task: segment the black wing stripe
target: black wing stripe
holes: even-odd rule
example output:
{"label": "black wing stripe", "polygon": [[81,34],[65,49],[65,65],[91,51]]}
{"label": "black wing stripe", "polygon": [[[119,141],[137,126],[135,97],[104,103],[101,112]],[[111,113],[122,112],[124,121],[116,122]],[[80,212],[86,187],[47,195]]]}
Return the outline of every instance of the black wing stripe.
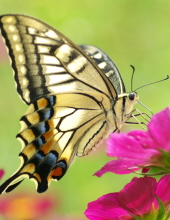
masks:
{"label": "black wing stripe", "polygon": [[[91,136],[89,140],[84,147],[83,153],[85,151],[88,145],[89,143],[90,145],[90,142],[94,140],[95,136],[99,135],[99,134],[103,128],[107,123],[105,120],[101,125],[102,126],[98,129],[100,130],[96,130],[98,131],[92,135],[94,136]],[[88,132],[88,131],[89,130],[85,131]],[[98,141],[100,141],[99,139]],[[102,137],[101,136],[101,138],[102,138]],[[96,142],[96,144],[97,144],[97,143]],[[94,146],[93,145],[93,147],[94,147]]]}
{"label": "black wing stripe", "polygon": [[[95,53],[93,59],[61,33],[48,25],[36,19],[30,17],[19,15],[6,15],[0,17],[0,26],[7,45],[8,46],[17,85],[17,90],[22,99],[30,106],[27,112],[21,119],[21,130],[17,137],[22,142],[22,150],[20,154],[21,159],[21,168],[4,184],[0,190],[6,189],[7,192],[13,189],[21,182],[17,178],[25,178],[25,176],[35,180],[38,186],[36,191],[41,192],[47,190],[48,186],[52,179],[59,180],[65,173],[76,154],[79,156],[84,156],[105,137],[109,126],[114,125],[114,121],[111,119],[112,113],[111,99],[113,103],[117,95],[117,91],[110,81],[109,71],[105,66],[106,62],[98,62],[99,53]],[[19,182],[13,184],[14,180]]]}
{"label": "black wing stripe", "polygon": [[[87,86],[83,87],[83,83],[88,80],[83,80],[84,73],[91,72],[91,75],[89,79],[98,77],[98,83],[94,80],[91,85],[93,85],[87,90],[96,90],[114,98],[116,97],[116,92],[108,80],[95,63],[82,50],[63,35],[59,32],[48,25],[36,19],[31,18],[26,16],[16,15],[8,15],[1,18],[1,23],[2,29],[9,33],[5,36],[10,38],[8,45],[12,44],[13,48],[18,49],[21,51],[21,54],[17,53],[13,56],[13,52],[10,47],[10,54],[13,61],[13,65],[15,73],[17,75],[15,78],[17,83],[18,91],[24,101],[28,104],[35,101],[38,98],[42,98],[42,93],[47,94],[50,92],[56,92],[58,89],[51,89],[48,92],[48,88],[44,89],[39,89],[34,88],[35,92],[35,96],[32,95],[33,91],[22,91],[20,81],[16,79],[22,73],[17,74],[17,69],[22,67],[23,73],[27,72],[29,76],[31,74],[26,67],[25,71],[22,66],[18,67],[19,65],[26,65],[26,61],[28,65],[37,64],[35,65],[52,64],[59,64],[58,60],[53,56],[57,49],[61,48],[64,44],[66,42],[70,44],[72,49],[71,54],[70,52],[69,62],[75,64],[77,67],[76,75],[82,75],[79,78],[82,82],[80,90],[86,90]],[[77,65],[77,53],[78,53],[87,60],[88,66],[92,66],[86,70],[87,65],[83,65],[81,66]],[[40,84],[43,88],[45,80],[41,80],[43,81]],[[71,86],[70,90],[75,86],[70,84]],[[32,52],[36,54],[33,58]],[[40,75],[42,76],[44,73],[43,71]],[[28,26],[32,23],[32,27]],[[96,76],[92,76],[96,72]],[[30,84],[28,79],[27,84]],[[28,43],[32,45],[27,46]],[[89,80],[88,84],[92,80]],[[99,83],[100,79],[102,83]],[[16,69],[15,64],[18,68]],[[30,53],[28,53],[30,49]],[[48,45],[48,47],[45,46]]]}
{"label": "black wing stripe", "polygon": [[80,45],[80,47],[96,62],[98,66],[106,75],[109,79],[112,84],[115,88],[118,94],[126,93],[126,91],[124,83],[120,73],[116,65],[110,58],[107,54],[106,54],[100,49],[91,45]]}

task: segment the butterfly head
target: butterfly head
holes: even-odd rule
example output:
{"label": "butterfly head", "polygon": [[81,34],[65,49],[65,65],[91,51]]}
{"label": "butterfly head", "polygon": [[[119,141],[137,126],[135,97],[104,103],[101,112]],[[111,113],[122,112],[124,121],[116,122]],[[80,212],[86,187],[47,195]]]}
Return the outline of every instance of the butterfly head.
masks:
{"label": "butterfly head", "polygon": [[116,106],[117,105],[117,108],[118,106],[119,104],[119,108],[118,108],[115,109],[119,109],[119,112],[123,107],[123,111],[121,110],[123,115],[127,115],[131,112],[134,105],[139,99],[139,95],[135,92],[132,92],[128,93],[123,93],[119,95],[118,96],[116,103],[117,102]]}
{"label": "butterfly head", "polygon": [[139,95],[135,92],[132,92],[128,93],[126,97],[125,108],[125,113],[126,115],[130,113],[131,112],[134,105],[139,99]]}

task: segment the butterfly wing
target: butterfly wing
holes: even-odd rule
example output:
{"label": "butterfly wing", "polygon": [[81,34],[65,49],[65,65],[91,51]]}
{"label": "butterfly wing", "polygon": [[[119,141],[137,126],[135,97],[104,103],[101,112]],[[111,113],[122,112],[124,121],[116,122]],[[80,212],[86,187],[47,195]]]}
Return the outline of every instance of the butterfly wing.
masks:
{"label": "butterfly wing", "polygon": [[21,15],[5,15],[0,17],[0,26],[2,35],[6,42],[12,62],[12,67],[14,71],[14,75],[17,86],[17,90],[23,101],[29,104],[42,97],[47,94],[77,90],[92,91],[96,90],[112,98],[116,98],[117,93],[106,76],[102,72],[91,58],[80,48],[58,31],[46,24],[34,18]]}
{"label": "butterfly wing", "polygon": [[107,54],[100,49],[94,46],[90,45],[80,45],[80,46],[95,62],[102,71],[109,79],[115,89],[117,93],[117,95],[121,94],[126,93],[126,91],[124,83],[120,73],[116,65],[110,58]]}
{"label": "butterfly wing", "polygon": [[[104,74],[94,60],[81,49],[59,32],[45,23],[33,18],[21,15],[6,15],[0,17],[0,25],[2,34],[6,42],[12,62],[12,66],[17,87],[18,92],[24,102],[30,105],[28,111],[21,119],[21,130],[17,137],[22,142],[21,163],[19,170],[0,187],[0,192],[4,191],[8,192],[15,188],[23,179],[25,175],[36,182],[38,192],[44,192],[52,179],[59,180],[65,173],[75,156],[82,156],[88,154],[91,149],[110,133],[109,128],[116,129],[116,123],[113,118],[110,104],[117,96],[117,92],[110,82],[107,75]],[[18,183],[14,183],[17,179]]]}
{"label": "butterfly wing", "polygon": [[63,177],[75,156],[84,156],[107,135],[108,122],[106,121],[106,117],[103,113],[111,108],[109,99],[103,99],[105,98],[102,94],[89,92],[90,93],[73,93],[75,92],[67,94],[50,95],[39,99],[30,105],[28,110],[25,115],[21,119],[21,130],[17,137],[22,142],[22,150],[19,156],[21,157],[21,165],[18,171],[0,187],[0,191],[10,192],[12,190],[21,182],[23,178],[27,177],[35,181],[37,187],[37,191],[41,193],[47,190],[51,180],[58,180]]}

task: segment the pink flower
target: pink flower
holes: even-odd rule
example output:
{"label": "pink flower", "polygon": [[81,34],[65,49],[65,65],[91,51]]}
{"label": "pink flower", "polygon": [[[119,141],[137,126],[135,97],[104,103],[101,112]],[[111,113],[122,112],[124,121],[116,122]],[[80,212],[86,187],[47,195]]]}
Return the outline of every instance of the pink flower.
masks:
{"label": "pink flower", "polygon": [[0,180],[2,178],[4,174],[4,170],[2,169],[0,169]]}
{"label": "pink flower", "polygon": [[52,196],[50,193],[43,194],[45,195],[40,195],[29,193],[29,189],[28,191],[27,189],[28,193],[12,194],[7,195],[6,193],[3,197],[3,195],[1,195],[0,200],[0,219],[11,220],[80,220],[84,218],[78,217],[73,215],[73,216],[62,214],[58,214],[58,209],[62,202],[59,198],[60,197],[57,192],[54,192]]}
{"label": "pink flower", "polygon": [[143,173],[146,173],[151,168],[155,167],[159,169],[159,174],[165,174],[170,173],[170,108],[166,108],[166,109],[153,116],[150,121],[148,125],[148,131],[141,131],[139,130],[130,132],[127,134],[123,133],[117,134],[115,133],[111,134],[110,138],[107,142],[107,155],[111,157],[117,157],[118,159],[109,162],[100,170],[95,173],[96,176],[101,177],[104,173],[109,172],[120,174],[125,174],[133,172],[142,169]]}
{"label": "pink flower", "polygon": [[[167,217],[169,213],[170,203],[170,175],[166,175],[160,179],[158,184],[155,179],[151,177],[133,178],[133,180],[124,187],[124,189],[117,193],[111,193],[104,195],[95,201],[89,203],[85,214],[88,219],[95,220],[123,220],[144,219],[151,220],[162,219],[166,219],[163,217]],[[162,218],[159,218],[160,214]]]}
{"label": "pink flower", "polygon": [[29,194],[17,194],[13,196],[11,195],[7,197],[3,198],[0,198],[0,215],[2,215],[5,219],[16,220],[40,219],[46,219],[50,216],[55,204],[55,199],[50,195],[37,196]]}

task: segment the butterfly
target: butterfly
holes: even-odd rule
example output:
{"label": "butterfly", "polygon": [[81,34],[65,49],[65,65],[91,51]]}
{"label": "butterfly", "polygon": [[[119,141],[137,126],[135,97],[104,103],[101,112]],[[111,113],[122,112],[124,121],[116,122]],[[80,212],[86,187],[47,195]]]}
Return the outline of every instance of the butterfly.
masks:
{"label": "butterfly", "polygon": [[7,180],[0,187],[0,193],[5,192],[9,192],[19,185],[26,177],[34,181],[36,185],[37,192],[41,193],[47,190],[52,179],[58,181],[64,176],[75,157],[79,157],[87,155],[107,138],[111,132],[119,131],[122,126],[128,119],[132,117],[132,108],[139,98],[136,92],[127,93],[125,87],[124,83],[118,69],[113,61],[101,50],[96,47],[89,45],[80,45],[79,47],[57,30],[45,23],[29,16],[13,14],[0,16],[0,30],[8,49],[18,93],[23,101],[28,105],[28,110],[20,120],[21,125],[21,129],[17,137],[21,142],[22,149],[19,155],[21,162],[20,168]]}

